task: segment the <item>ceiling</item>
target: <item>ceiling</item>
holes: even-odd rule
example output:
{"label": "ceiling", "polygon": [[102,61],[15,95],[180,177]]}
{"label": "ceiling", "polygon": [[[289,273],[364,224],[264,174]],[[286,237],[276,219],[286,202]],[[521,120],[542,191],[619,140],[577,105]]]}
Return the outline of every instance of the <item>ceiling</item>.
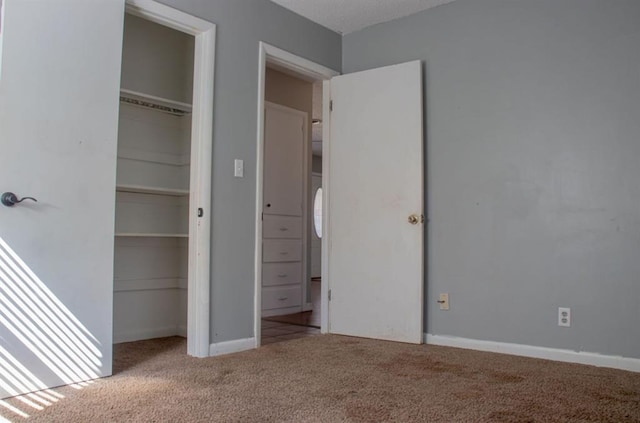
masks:
{"label": "ceiling", "polygon": [[455,0],[271,0],[274,2],[321,25],[341,34],[347,34],[372,25],[388,21],[413,14],[439,5],[448,3]]}

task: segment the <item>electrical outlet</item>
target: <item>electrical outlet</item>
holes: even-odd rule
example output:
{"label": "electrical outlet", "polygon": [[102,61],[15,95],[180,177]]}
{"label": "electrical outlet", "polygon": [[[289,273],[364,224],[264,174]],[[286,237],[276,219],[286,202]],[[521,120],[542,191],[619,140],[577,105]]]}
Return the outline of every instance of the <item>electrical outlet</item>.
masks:
{"label": "electrical outlet", "polygon": [[558,310],[558,326],[566,327],[570,327],[571,325],[571,309],[566,307],[559,307]]}
{"label": "electrical outlet", "polygon": [[450,306],[449,303],[449,294],[447,293],[440,293],[439,298],[438,302],[440,307],[440,310],[449,310]]}

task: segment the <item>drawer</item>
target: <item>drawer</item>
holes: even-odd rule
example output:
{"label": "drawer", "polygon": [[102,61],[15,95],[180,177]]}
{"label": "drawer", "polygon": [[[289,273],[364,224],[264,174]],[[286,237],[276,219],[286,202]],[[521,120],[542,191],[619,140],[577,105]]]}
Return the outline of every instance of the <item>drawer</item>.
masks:
{"label": "drawer", "polygon": [[300,217],[264,215],[263,228],[263,238],[302,238],[302,218]]}
{"label": "drawer", "polygon": [[281,308],[300,306],[302,303],[302,288],[300,284],[295,286],[287,287],[279,287],[273,288],[269,287],[262,289],[262,309],[267,310]]}
{"label": "drawer", "polygon": [[302,244],[301,240],[277,240],[265,239],[263,242],[263,262],[287,262],[302,261]]}
{"label": "drawer", "polygon": [[301,262],[292,262],[290,263],[264,263],[262,271],[262,285],[265,286],[283,285],[292,284],[298,284],[302,282],[302,266]]}

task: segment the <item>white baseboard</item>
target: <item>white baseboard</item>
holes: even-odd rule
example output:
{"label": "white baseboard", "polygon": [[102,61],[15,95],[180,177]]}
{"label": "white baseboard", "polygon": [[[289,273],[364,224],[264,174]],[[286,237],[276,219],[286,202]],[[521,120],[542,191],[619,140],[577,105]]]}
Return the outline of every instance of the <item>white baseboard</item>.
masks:
{"label": "white baseboard", "polygon": [[302,306],[293,306],[295,307],[279,308],[280,309],[263,310],[261,314],[261,317],[271,317],[275,316],[291,314],[298,313],[302,311]]}
{"label": "white baseboard", "polygon": [[303,305],[303,309],[302,310],[303,312],[312,311],[313,309],[313,303],[309,302]]}
{"label": "white baseboard", "polygon": [[518,344],[478,340],[451,336],[439,335],[425,334],[425,344],[445,346],[500,353],[565,362],[612,368],[636,372],[640,372],[640,359],[605,355],[595,353],[543,347]]}
{"label": "white baseboard", "polygon": [[114,337],[113,340],[114,344],[128,342],[138,341],[142,340],[166,337],[175,336],[180,336],[179,329],[175,326],[167,326],[169,327],[151,328],[142,329],[118,333],[114,333]]}
{"label": "white baseboard", "polygon": [[178,325],[177,328],[177,335],[183,337],[187,338],[187,326],[185,325]]}
{"label": "white baseboard", "polygon": [[173,278],[165,278],[161,279],[141,279],[122,281],[118,280],[114,281],[114,292],[146,291],[163,290],[171,290],[180,288],[180,280]]}
{"label": "white baseboard", "polygon": [[241,339],[211,344],[209,350],[209,356],[216,356],[228,354],[238,352],[244,351],[256,348],[256,338],[248,338],[244,339]]}

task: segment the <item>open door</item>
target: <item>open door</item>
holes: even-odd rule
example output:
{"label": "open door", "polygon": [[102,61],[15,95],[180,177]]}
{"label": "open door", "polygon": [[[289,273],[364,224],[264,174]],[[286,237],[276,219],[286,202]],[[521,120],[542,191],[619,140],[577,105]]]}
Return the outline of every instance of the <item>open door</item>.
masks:
{"label": "open door", "polygon": [[0,74],[0,141],[2,160],[0,168],[0,192],[14,192],[18,198],[32,196],[38,201],[27,200],[13,205],[9,194],[0,208],[0,398],[110,375],[112,362],[112,325],[114,204],[119,88],[124,9],[124,0],[28,0],[4,0],[2,7]]}
{"label": "open door", "polygon": [[418,61],[335,77],[330,82],[332,107],[330,127],[329,179],[331,183],[329,194],[329,282],[330,286],[329,329],[331,333],[403,342],[422,343],[423,321],[423,154],[421,64]]}

